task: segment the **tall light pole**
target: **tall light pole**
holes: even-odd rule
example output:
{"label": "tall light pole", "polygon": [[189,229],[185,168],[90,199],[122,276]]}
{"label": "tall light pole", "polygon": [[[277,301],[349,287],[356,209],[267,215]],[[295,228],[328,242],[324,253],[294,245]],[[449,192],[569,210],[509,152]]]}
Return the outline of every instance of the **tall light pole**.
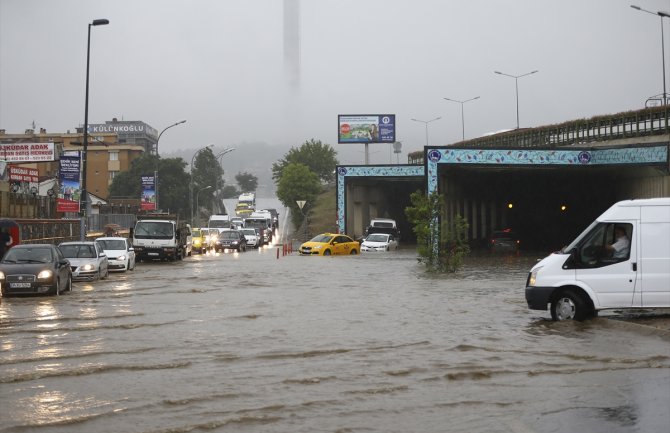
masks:
{"label": "tall light pole", "polygon": [[85,241],[86,237],[88,212],[87,173],[87,158],[88,136],[88,112],[89,90],[90,49],[91,26],[108,25],[109,23],[108,19],[97,19],[88,24],[87,53],[86,68],[85,99],[85,114],[84,121],[83,136],[82,169],[82,186],[80,196],[80,213],[81,217],[80,224],[80,240]]}
{"label": "tall light pole", "polygon": [[508,74],[498,71],[494,71],[494,73],[505,76],[510,77],[515,79],[516,93],[516,114],[517,122],[516,129],[519,129],[519,107],[518,84],[518,79],[539,72],[538,70],[536,70],[520,75],[514,75]]}
{"label": "tall light pole", "polygon": [[156,166],[154,174],[154,179],[156,191],[155,192],[155,202],[156,212],[159,208],[159,188],[158,175],[159,159],[158,146],[160,139],[162,135],[166,130],[178,125],[182,124],[186,122],[185,119],[177,122],[168,126],[161,131],[157,138],[156,145],[155,143]]}
{"label": "tall light pole", "polygon": [[[236,149],[234,148],[227,148],[215,156],[215,158],[219,163],[220,168],[222,169],[220,159],[225,155],[230,152],[231,152]],[[223,188],[217,188],[217,190],[219,191],[219,195],[222,200],[221,193],[221,189]],[[221,178],[220,180],[219,178],[217,181],[217,187],[220,183]],[[224,208],[225,210],[225,205]]]}
{"label": "tall light pole", "polygon": [[410,120],[422,123],[426,124],[425,125],[426,145],[427,147],[428,145],[428,124],[434,121],[441,119],[441,117],[437,117],[433,119],[427,121],[413,118]]}
{"label": "tall light pole", "polygon": [[464,101],[452,99],[446,97],[442,98],[448,101],[456,102],[461,104],[462,129],[462,138],[463,142],[465,140],[464,127],[464,108],[463,108],[465,103],[476,100],[480,98],[480,96],[478,96],[473,98],[465,100]]}
{"label": "tall light pole", "polygon": [[202,151],[206,149],[210,148],[214,146],[213,144],[210,144],[197,150],[193,155],[190,167],[190,171],[189,194],[189,203],[191,218],[191,224],[193,224],[194,215],[193,202],[193,168],[195,157]]}
{"label": "tall light pole", "polygon": [[670,14],[661,11],[655,12],[650,11],[635,5],[630,5],[631,8],[654,15],[660,16],[661,26],[661,38],[662,60],[663,88],[663,105],[667,105],[666,79],[665,60],[664,37],[664,29],[663,18],[670,18]]}
{"label": "tall light pole", "polygon": [[[204,190],[212,188],[211,184],[207,186],[202,188],[200,188],[196,194],[196,217],[199,207],[199,193],[203,191]],[[193,221],[191,223],[195,225],[195,221],[191,220]]]}

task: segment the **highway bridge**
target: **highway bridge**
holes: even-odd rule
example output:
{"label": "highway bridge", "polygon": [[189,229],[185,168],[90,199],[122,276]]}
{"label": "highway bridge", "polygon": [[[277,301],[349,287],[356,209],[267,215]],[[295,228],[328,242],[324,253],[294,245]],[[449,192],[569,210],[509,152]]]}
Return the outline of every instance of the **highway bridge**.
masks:
{"label": "highway bridge", "polygon": [[670,197],[670,164],[669,160],[670,120],[668,106],[647,109],[572,121],[554,125],[509,131],[443,146],[428,146],[409,155],[408,164],[396,165],[341,165],[337,167],[337,206],[338,230],[357,236],[361,235],[368,221],[375,217],[389,217],[397,220],[406,241],[412,241],[412,231],[403,211],[410,203],[409,195],[416,190],[444,195],[445,209],[440,222],[449,223],[457,213],[466,218],[469,224],[468,238],[474,246],[482,245],[493,230],[511,228],[520,234],[525,248],[544,251],[558,249],[573,238],[603,211],[616,201],[633,198]]}

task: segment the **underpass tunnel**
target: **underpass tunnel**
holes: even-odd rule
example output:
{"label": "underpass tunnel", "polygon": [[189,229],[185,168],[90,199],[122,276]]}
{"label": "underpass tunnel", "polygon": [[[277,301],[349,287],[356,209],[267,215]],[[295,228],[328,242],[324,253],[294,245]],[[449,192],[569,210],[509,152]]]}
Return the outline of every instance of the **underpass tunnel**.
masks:
{"label": "underpass tunnel", "polygon": [[649,167],[622,166],[616,167],[548,167],[544,166],[522,167],[449,166],[440,169],[440,193],[445,194],[446,218],[452,218],[456,213],[466,217],[470,225],[468,236],[473,247],[485,247],[488,236],[495,230],[511,229],[519,236],[522,250],[555,251],[568,244],[604,211],[617,201],[632,198],[641,198],[655,196],[646,185],[649,178],[662,176],[661,172]]}
{"label": "underpass tunnel", "polygon": [[405,208],[411,205],[410,194],[418,190],[425,192],[425,182],[423,177],[382,178],[368,177],[348,178],[346,189],[346,207],[347,211],[346,220],[347,234],[357,239],[363,235],[365,229],[372,218],[390,218],[395,220],[400,231],[402,244],[416,244],[416,237],[405,214]]}

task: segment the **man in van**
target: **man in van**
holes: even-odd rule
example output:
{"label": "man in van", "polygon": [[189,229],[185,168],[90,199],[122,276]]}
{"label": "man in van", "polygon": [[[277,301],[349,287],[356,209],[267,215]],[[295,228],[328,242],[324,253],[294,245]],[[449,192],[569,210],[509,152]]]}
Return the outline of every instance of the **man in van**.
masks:
{"label": "man in van", "polygon": [[606,251],[612,254],[612,258],[619,259],[625,259],[628,257],[630,249],[630,241],[626,234],[624,227],[620,226],[616,226],[614,230],[615,234],[615,242],[609,245],[605,246]]}

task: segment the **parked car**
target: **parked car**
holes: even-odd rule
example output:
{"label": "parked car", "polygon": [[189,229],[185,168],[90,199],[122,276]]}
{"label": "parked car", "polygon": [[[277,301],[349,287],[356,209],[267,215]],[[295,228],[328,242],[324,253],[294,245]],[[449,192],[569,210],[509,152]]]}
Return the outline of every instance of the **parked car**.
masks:
{"label": "parked car", "polygon": [[59,249],[50,244],[21,244],[13,247],[7,252],[0,262],[0,285],[2,296],[33,294],[51,294],[58,295],[63,291],[72,291],[72,273],[69,260],[63,256]]}
{"label": "parked car", "polygon": [[397,250],[398,246],[398,243],[396,239],[393,235],[385,233],[374,233],[369,235],[365,238],[361,244],[360,248],[361,252],[369,252],[386,251]]}
{"label": "parked car", "polygon": [[74,280],[89,280],[89,281],[107,278],[109,272],[107,256],[98,244],[92,241],[75,241],[71,242],[64,242],[59,244],[59,248],[63,254],[70,262],[72,270],[72,276]]}
{"label": "parked car", "polygon": [[136,255],[129,239],[121,237],[103,237],[95,239],[107,256],[109,270],[118,270],[124,272],[128,270],[134,270],[136,265]]}
{"label": "parked car", "polygon": [[222,251],[226,249],[234,249],[240,252],[246,251],[246,237],[239,231],[230,229],[222,231],[219,235],[215,245],[215,249],[217,252]]}
{"label": "parked car", "polygon": [[491,252],[518,252],[520,245],[520,240],[516,233],[511,229],[506,229],[492,232],[488,239],[488,247]]}
{"label": "parked car", "polygon": [[358,254],[360,246],[359,242],[355,241],[348,236],[339,234],[323,233],[302,244],[299,249],[299,254],[304,255],[322,255],[326,256],[333,255],[353,255]]}
{"label": "parked car", "polygon": [[255,229],[251,228],[243,228],[239,230],[244,236],[246,240],[247,246],[248,247],[258,247],[259,245],[259,237]]}

